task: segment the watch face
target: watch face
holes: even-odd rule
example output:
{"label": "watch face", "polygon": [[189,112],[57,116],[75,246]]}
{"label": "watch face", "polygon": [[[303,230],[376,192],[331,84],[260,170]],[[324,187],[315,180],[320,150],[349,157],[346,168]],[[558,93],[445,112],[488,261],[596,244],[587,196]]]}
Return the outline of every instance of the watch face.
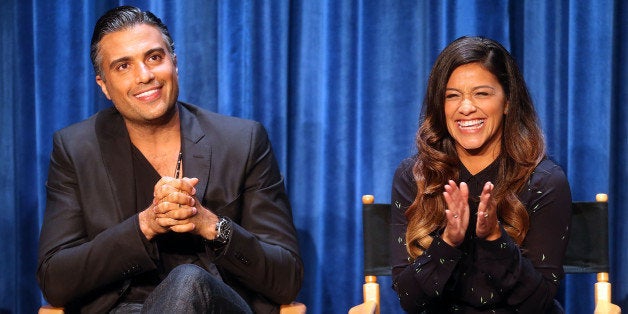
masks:
{"label": "watch face", "polygon": [[217,231],[217,235],[215,240],[223,244],[226,244],[229,240],[231,234],[230,221],[227,219],[223,217],[222,216],[216,226]]}

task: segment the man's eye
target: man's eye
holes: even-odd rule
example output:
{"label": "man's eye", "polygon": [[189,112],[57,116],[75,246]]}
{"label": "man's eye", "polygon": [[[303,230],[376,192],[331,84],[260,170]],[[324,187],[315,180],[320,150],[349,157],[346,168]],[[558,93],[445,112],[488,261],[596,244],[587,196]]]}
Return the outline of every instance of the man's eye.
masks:
{"label": "man's eye", "polygon": [[164,58],[160,55],[151,55],[149,58],[150,61],[160,61]]}
{"label": "man's eye", "polygon": [[126,63],[121,63],[123,64],[119,64],[116,68],[118,71],[122,71],[127,69],[130,66]]}

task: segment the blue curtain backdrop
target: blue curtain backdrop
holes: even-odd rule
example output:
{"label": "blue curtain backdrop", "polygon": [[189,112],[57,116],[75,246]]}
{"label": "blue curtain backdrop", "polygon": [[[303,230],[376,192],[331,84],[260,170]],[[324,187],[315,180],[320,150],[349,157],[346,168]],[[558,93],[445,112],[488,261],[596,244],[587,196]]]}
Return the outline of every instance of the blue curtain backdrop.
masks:
{"label": "blue curtain backdrop", "polygon": [[[460,35],[484,35],[501,41],[518,60],[537,106],[552,157],[567,171],[575,200],[592,200],[598,191],[610,194],[612,280],[614,301],[628,310],[627,228],[628,196],[627,181],[628,121],[628,2],[619,0],[526,1],[274,0],[205,1],[0,1],[0,69],[1,132],[0,203],[3,209],[0,218],[0,313],[34,313],[42,301],[35,279],[37,241],[45,202],[45,185],[52,132],[110,105],[97,87],[89,58],[89,42],[95,20],[108,9],[119,4],[133,4],[152,11],[165,20],[176,42],[182,99],[217,112],[258,120],[267,127],[288,186],[306,270],[304,285],[298,299],[308,306],[309,313],[342,313],[361,301],[362,273],[361,193],[375,194],[376,201],[389,202],[392,175],[399,161],[414,152],[413,138],[429,69],[441,48]],[[569,275],[559,293],[568,313],[592,313],[592,275]],[[388,278],[382,279],[382,310],[386,313],[401,312]]]}

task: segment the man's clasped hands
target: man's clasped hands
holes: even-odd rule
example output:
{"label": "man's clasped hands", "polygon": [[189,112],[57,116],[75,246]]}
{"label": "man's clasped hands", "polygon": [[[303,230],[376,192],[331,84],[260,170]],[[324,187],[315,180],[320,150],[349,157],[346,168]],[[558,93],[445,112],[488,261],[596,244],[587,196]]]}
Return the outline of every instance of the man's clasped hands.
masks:
{"label": "man's clasped hands", "polygon": [[154,198],[152,204],[146,209],[139,214],[139,218],[140,228],[148,240],[150,240],[159,234],[170,232],[185,233],[191,233],[199,235],[209,240],[215,239],[216,235],[215,225],[218,221],[218,216],[206,208],[202,206],[200,201],[196,197],[196,189],[195,187],[199,180],[196,178],[175,178],[166,176],[161,178],[156,184],[154,188]]}

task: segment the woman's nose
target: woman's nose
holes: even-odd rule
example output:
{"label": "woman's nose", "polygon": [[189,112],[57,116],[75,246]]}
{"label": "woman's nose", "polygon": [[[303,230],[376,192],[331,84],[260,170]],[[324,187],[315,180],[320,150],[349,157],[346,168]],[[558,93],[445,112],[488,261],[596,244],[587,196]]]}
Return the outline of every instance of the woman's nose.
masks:
{"label": "woman's nose", "polygon": [[468,115],[476,111],[477,109],[473,102],[470,98],[466,97],[461,101],[459,108],[458,109],[459,112],[465,115]]}

